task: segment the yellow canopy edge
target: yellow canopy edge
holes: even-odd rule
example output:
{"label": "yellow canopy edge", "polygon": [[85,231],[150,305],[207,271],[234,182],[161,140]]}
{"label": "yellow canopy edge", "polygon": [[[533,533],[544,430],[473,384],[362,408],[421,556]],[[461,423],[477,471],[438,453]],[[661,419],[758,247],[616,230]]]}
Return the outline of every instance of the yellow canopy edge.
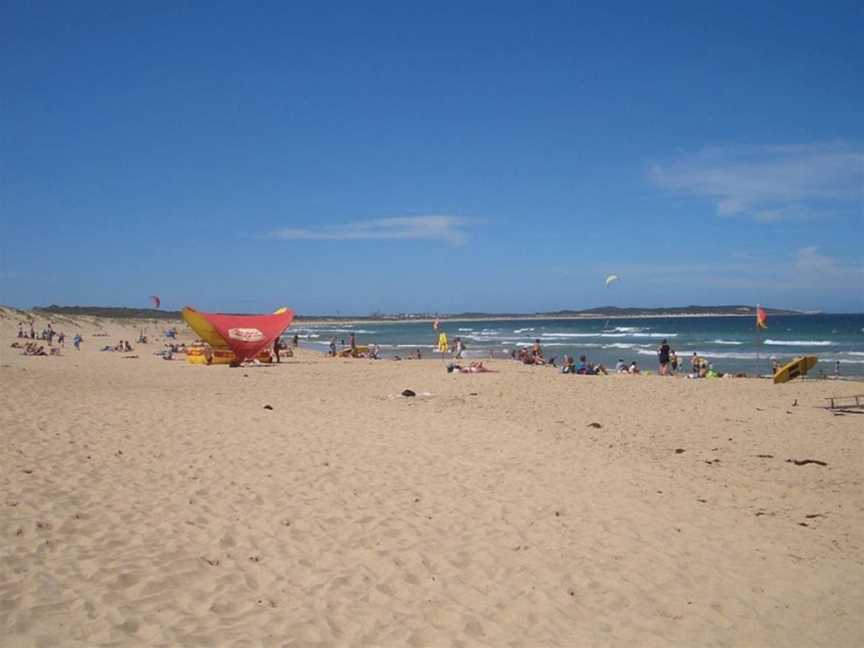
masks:
{"label": "yellow canopy edge", "polygon": [[182,317],[194,332],[205,342],[214,347],[227,348],[228,345],[211,324],[199,313],[190,307],[187,307],[182,310]]}

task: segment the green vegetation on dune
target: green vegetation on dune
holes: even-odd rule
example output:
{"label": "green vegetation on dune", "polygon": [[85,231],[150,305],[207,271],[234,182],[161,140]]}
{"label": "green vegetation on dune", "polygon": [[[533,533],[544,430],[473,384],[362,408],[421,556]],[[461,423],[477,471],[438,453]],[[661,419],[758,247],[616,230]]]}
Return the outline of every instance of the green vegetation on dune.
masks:
{"label": "green vegetation on dune", "polygon": [[84,316],[123,319],[150,319],[175,320],[181,317],[180,311],[169,311],[152,309],[113,307],[85,306],[65,306],[52,305],[45,307],[33,307],[34,314],[53,315]]}

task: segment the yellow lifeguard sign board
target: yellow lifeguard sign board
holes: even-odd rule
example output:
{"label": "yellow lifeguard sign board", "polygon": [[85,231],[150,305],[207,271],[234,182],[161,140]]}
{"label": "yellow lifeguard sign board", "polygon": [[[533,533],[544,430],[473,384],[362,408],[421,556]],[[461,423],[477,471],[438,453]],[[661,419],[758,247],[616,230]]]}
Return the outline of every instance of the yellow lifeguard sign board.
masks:
{"label": "yellow lifeguard sign board", "polygon": [[817,364],[818,360],[816,356],[806,356],[797,358],[780,368],[774,375],[773,380],[774,384],[784,383],[794,379],[805,374]]}
{"label": "yellow lifeguard sign board", "polygon": [[446,333],[442,332],[439,336],[438,341],[438,351],[442,353],[446,353],[449,349],[448,340]]}

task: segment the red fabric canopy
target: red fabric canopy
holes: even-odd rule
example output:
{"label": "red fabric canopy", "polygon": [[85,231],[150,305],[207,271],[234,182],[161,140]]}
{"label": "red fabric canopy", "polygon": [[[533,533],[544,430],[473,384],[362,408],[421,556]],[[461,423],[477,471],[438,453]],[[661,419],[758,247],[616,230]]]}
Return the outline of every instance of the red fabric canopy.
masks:
{"label": "red fabric canopy", "polygon": [[273,314],[257,315],[229,315],[198,312],[200,316],[207,320],[224,340],[228,347],[232,350],[239,361],[247,360],[255,357],[259,351],[269,345],[289,327],[294,317],[294,310],[284,309]]}

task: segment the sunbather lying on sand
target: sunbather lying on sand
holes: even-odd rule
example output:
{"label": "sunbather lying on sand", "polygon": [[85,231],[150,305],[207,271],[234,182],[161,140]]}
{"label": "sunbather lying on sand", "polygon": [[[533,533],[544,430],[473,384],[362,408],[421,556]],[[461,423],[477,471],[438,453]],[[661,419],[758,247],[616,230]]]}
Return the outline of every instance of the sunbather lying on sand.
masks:
{"label": "sunbather lying on sand", "polygon": [[447,369],[448,373],[456,372],[461,373],[476,373],[495,372],[495,370],[488,369],[484,366],[482,361],[473,361],[469,366],[465,367],[455,364],[448,365]]}

